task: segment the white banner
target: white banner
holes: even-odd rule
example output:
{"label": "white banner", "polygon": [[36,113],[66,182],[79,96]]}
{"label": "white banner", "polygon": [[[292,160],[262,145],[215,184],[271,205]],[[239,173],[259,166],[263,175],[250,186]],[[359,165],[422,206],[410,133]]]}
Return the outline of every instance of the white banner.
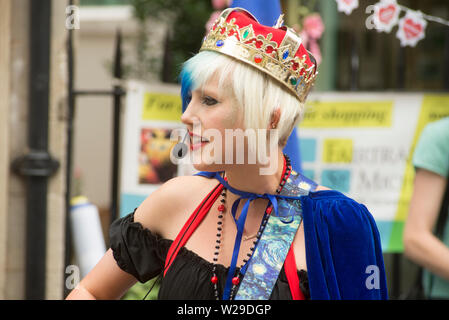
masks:
{"label": "white banner", "polygon": [[[366,205],[375,219],[379,229],[384,252],[402,252],[402,231],[408,212],[408,205],[413,189],[414,171],[411,162],[412,153],[423,128],[428,123],[449,115],[449,94],[393,93],[325,93],[317,92],[311,94],[307,104],[308,108],[304,119],[299,126],[300,150],[304,174],[318,183],[339,191]],[[171,130],[184,127],[180,122],[181,110],[180,87],[171,85],[148,85],[131,80],[128,85],[122,146],[120,215],[123,216],[132,211],[152,192],[164,182],[176,175],[188,175],[194,172],[190,165],[175,165],[170,160],[170,150],[176,142],[170,139]]]}
{"label": "white banner", "polygon": [[304,121],[300,124],[299,129],[303,174],[323,185],[342,192],[359,202],[365,204],[374,217],[379,228],[384,251],[402,251],[402,229],[408,213],[408,205],[413,189],[414,170],[411,163],[413,150],[423,128],[428,123],[449,115],[449,95],[431,95],[404,93],[343,93],[312,93],[308,100],[308,109]]}
{"label": "white banner", "polygon": [[180,87],[176,85],[158,84],[148,84],[137,81],[127,81],[126,105],[124,119],[124,134],[121,151],[121,161],[120,216],[123,216],[131,212],[150,194],[166,181],[180,174],[186,174],[180,165],[173,164],[170,160],[170,152],[176,142],[170,139],[172,130],[184,127],[180,122],[181,110]]}

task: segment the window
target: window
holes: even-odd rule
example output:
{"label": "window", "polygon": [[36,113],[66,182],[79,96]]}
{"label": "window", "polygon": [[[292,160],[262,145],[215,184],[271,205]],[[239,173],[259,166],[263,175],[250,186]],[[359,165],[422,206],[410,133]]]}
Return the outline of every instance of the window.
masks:
{"label": "window", "polygon": [[80,6],[84,6],[95,5],[95,6],[102,5],[128,5],[130,4],[130,0],[80,0]]}

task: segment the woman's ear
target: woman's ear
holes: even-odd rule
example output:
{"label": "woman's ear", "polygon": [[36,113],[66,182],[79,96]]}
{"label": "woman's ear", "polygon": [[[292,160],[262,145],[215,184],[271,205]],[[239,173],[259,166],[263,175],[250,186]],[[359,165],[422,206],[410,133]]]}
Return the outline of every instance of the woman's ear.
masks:
{"label": "woman's ear", "polygon": [[280,118],[281,112],[279,107],[273,111],[273,112],[271,116],[270,122],[268,130],[272,129],[276,129],[278,126],[278,125]]}

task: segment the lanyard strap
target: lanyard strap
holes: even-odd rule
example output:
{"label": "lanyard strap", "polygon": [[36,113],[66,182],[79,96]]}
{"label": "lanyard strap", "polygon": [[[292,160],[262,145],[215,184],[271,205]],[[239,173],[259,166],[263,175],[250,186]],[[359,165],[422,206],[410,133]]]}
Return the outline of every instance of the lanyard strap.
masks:
{"label": "lanyard strap", "polygon": [[283,224],[280,217],[270,216],[264,232],[250,262],[249,262],[247,271],[243,279],[234,300],[268,300],[271,294],[288,253],[298,228],[301,222],[301,215],[295,215],[294,220],[288,224]]}
{"label": "lanyard strap", "polygon": [[254,300],[258,299],[263,300],[269,299],[280,272],[287,257],[293,258],[291,246],[302,219],[302,211],[300,197],[307,194],[311,190],[316,188],[316,184],[293,171],[291,175],[284,187],[280,195],[276,196],[279,200],[276,204],[278,210],[276,214],[270,216],[264,231],[258,245],[255,250],[252,258],[248,263],[247,271],[240,286],[235,298],[237,300]]}
{"label": "lanyard strap", "polygon": [[173,262],[179,251],[185,244],[196,229],[203,219],[207,214],[219,195],[223,188],[222,184],[218,184],[207,196],[198,206],[186,222],[174,241],[172,243],[167,253],[164,269],[164,277]]}

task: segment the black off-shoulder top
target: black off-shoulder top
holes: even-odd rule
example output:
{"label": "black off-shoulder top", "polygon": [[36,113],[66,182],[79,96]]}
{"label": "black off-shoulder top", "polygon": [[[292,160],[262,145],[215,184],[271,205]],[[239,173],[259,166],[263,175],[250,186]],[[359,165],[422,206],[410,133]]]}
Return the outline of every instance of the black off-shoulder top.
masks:
{"label": "black off-shoulder top", "polygon": [[[162,273],[167,253],[173,240],[165,239],[145,228],[139,223],[134,221],[134,213],[128,215],[113,222],[110,228],[110,245],[115,259],[119,267],[126,272],[134,276],[139,282],[144,283]],[[182,247],[166,275],[162,279],[157,299],[182,300],[214,300],[214,290],[211,281],[213,264],[198,255],[194,252]],[[284,269],[282,268],[271,295],[270,300],[288,300],[292,299],[286,275]],[[219,264],[216,269],[216,274],[218,278],[218,291],[222,297],[225,282],[229,268]],[[310,297],[307,274],[306,270],[299,270],[298,274],[301,290],[308,301]]]}

